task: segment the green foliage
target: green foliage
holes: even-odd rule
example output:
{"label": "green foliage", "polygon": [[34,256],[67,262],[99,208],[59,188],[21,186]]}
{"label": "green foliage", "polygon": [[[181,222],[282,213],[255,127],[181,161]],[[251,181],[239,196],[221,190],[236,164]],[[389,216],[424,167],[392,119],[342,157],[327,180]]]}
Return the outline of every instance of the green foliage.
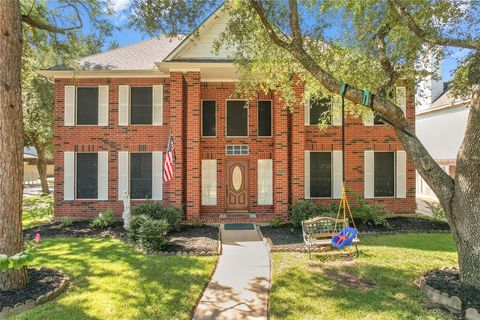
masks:
{"label": "green foliage", "polygon": [[183,216],[183,212],[180,208],[173,206],[167,206],[157,203],[150,202],[143,204],[139,205],[133,208],[133,215],[145,215],[157,220],[163,219],[167,221],[169,226],[169,231],[175,230],[179,230],[182,220]]}
{"label": "green foliage", "polygon": [[71,217],[65,216],[60,219],[60,223],[62,226],[63,227],[69,227],[73,225],[73,219]]}
{"label": "green foliage", "polygon": [[446,214],[443,208],[439,203],[435,202],[431,201],[433,202],[426,202],[432,214],[432,218],[434,219],[432,220],[445,222],[446,220]]}
{"label": "green foliage", "polygon": [[167,243],[166,239],[166,235],[169,228],[169,225],[167,221],[163,219],[157,220],[150,217],[145,218],[147,219],[143,219],[138,230],[138,244],[143,248],[147,250],[160,251],[164,248]]}
{"label": "green foliage", "polygon": [[378,204],[367,204],[363,198],[364,197],[358,197],[358,206],[353,209],[353,213],[354,219],[362,221],[364,224],[371,225],[379,226],[388,227],[390,226],[388,222],[385,217],[387,215],[392,213],[385,208],[385,207]]}
{"label": "green foliage", "polygon": [[104,228],[112,226],[115,222],[115,215],[112,209],[108,209],[104,211],[99,213],[98,214],[90,223],[90,226],[96,228]]}
{"label": "green foliage", "polygon": [[52,195],[45,196],[40,196],[24,198],[23,203],[22,223],[24,228],[29,228],[37,226],[52,221],[54,217],[54,201]]}
{"label": "green foliage", "polygon": [[25,243],[24,247],[22,251],[11,256],[10,257],[5,254],[0,253],[0,272],[5,272],[9,269],[15,269],[17,270],[31,263],[34,257],[34,253],[36,252],[41,239],[40,235],[38,232],[35,236],[34,240],[29,242]]}
{"label": "green foliage", "polygon": [[276,217],[269,222],[269,226],[273,228],[279,228],[283,223],[282,219],[278,217]]}
{"label": "green foliage", "polygon": [[328,217],[336,217],[338,209],[338,204],[334,203],[330,203],[324,207],[322,204],[315,204],[309,200],[298,202],[290,206],[289,214],[291,222],[293,223],[295,227],[301,227],[302,221],[307,220],[311,218],[319,216]]}
{"label": "green foliage", "polygon": [[128,231],[128,235],[131,240],[136,241],[138,240],[138,234],[141,227],[145,221],[151,219],[148,215],[142,214],[138,215],[134,215],[131,217],[129,227],[127,231]]}
{"label": "green foliage", "polygon": [[193,225],[194,228],[201,228],[205,226],[205,222],[204,222],[199,219],[198,219],[194,221],[192,225]]}

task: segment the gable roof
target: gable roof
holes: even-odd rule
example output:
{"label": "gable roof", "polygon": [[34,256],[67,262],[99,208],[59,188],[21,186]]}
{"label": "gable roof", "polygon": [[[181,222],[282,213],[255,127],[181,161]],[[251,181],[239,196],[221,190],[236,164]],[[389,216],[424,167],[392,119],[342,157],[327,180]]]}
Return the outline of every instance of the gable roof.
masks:
{"label": "gable roof", "polygon": [[[155,70],[155,62],[163,61],[168,54],[180,44],[185,36],[180,36],[174,38],[163,36],[139,42],[120,48],[114,49],[78,59],[77,61],[80,66],[80,70],[84,71],[129,70]],[[72,68],[64,66],[55,66],[47,70],[72,70]]]}

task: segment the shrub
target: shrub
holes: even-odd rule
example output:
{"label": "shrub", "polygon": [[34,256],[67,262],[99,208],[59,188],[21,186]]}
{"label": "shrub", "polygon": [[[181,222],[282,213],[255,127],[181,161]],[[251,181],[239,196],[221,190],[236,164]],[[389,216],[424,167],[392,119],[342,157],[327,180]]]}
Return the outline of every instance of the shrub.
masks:
{"label": "shrub", "polygon": [[279,228],[282,224],[283,222],[281,218],[280,217],[276,217],[269,222],[269,226],[273,228]]}
{"label": "shrub", "polygon": [[296,228],[297,227],[301,227],[301,225],[302,221],[306,220],[316,215],[317,213],[318,208],[317,207],[313,202],[307,200],[305,201],[301,201],[296,203],[291,206],[290,207],[290,219]]}
{"label": "shrub", "polygon": [[73,225],[73,219],[71,217],[65,216],[60,219],[60,223],[62,226],[63,227],[68,227]]}
{"label": "shrub", "polygon": [[161,220],[162,219],[166,220],[169,226],[169,231],[175,230],[179,230],[183,216],[183,212],[180,208],[172,206],[165,206],[160,204],[154,203],[148,203],[136,206],[133,210],[133,215],[145,215],[157,220]]}
{"label": "shrub", "polygon": [[388,222],[385,218],[386,215],[392,213],[384,207],[380,205],[376,204],[369,204],[365,203],[365,201],[362,197],[358,197],[358,206],[353,210],[353,214],[354,218],[359,220],[363,223],[369,225],[388,227],[390,226]]}
{"label": "shrub", "polygon": [[24,200],[24,206],[26,206],[25,210],[25,214],[30,216],[34,218],[44,218],[53,219],[54,207],[54,203],[53,198],[50,194],[50,196],[42,196],[33,198],[34,200]]}
{"label": "shrub", "polygon": [[114,213],[112,209],[108,209],[104,211],[99,213],[98,214],[90,223],[90,226],[96,228],[104,228],[109,227],[113,225],[115,221],[115,218]]}
{"label": "shrub", "polygon": [[445,222],[446,220],[446,214],[442,206],[439,204],[435,202],[426,202],[432,214],[432,216],[433,220],[437,221],[441,221]]}
{"label": "shrub", "polygon": [[196,219],[192,224],[194,228],[201,228],[205,226],[205,223],[199,219]]}
{"label": "shrub", "polygon": [[128,231],[128,235],[131,240],[136,241],[138,240],[138,235],[140,227],[141,227],[146,220],[151,219],[149,216],[142,214],[140,215],[135,215],[131,217],[129,227],[127,231]]}
{"label": "shrub", "polygon": [[161,251],[167,243],[166,239],[166,235],[169,228],[168,222],[163,219],[157,220],[147,217],[141,220],[140,227],[138,230],[138,242],[141,247],[147,250],[157,251]]}

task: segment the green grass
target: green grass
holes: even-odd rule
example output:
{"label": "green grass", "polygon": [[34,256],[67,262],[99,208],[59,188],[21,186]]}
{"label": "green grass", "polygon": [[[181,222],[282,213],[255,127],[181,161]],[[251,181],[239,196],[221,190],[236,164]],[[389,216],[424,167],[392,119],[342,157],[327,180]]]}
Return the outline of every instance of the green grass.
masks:
{"label": "green grass", "polygon": [[145,256],[117,239],[65,238],[43,239],[33,266],[61,269],[69,275],[72,281],[67,292],[52,301],[12,318],[29,320],[44,319],[52,320],[59,319],[189,319],[189,315],[209,277],[213,271],[216,257]]}
{"label": "green grass", "polygon": [[28,229],[33,227],[53,221],[54,217],[53,212],[53,195],[48,195],[45,196],[24,197],[23,202],[23,206],[22,221],[23,229]]}
{"label": "green grass", "polygon": [[439,313],[423,309],[421,305],[427,301],[423,294],[414,283],[424,271],[437,267],[457,265],[455,244],[450,234],[407,234],[409,235],[364,236],[360,245],[361,255],[354,262],[340,261],[329,261],[320,255],[314,255],[310,261],[306,253],[272,253],[273,271],[273,280],[269,304],[271,319],[424,319],[446,319]]}

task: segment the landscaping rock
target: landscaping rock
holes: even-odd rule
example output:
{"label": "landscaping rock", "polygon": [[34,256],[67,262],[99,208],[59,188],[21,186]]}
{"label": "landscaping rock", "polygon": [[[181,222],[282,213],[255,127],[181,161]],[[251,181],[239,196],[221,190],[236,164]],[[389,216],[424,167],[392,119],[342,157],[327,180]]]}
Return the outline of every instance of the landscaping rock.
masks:
{"label": "landscaping rock", "polygon": [[477,309],[473,308],[468,308],[465,313],[465,316],[466,320],[480,320],[480,313]]}

